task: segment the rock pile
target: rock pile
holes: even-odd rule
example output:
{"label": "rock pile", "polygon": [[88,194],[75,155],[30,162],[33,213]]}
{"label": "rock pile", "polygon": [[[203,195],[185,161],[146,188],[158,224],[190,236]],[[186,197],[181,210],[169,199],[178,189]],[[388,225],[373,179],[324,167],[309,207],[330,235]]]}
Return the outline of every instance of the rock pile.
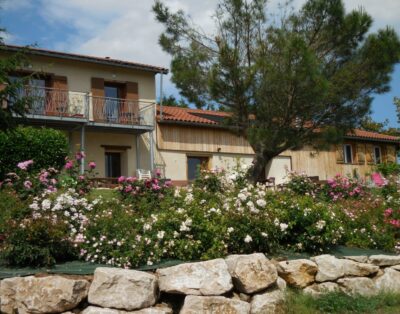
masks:
{"label": "rock pile", "polygon": [[183,264],[158,270],[154,273],[103,267],[97,268],[93,277],[64,276],[58,275],[18,277],[5,279],[0,282],[1,313],[44,313],[121,314],[125,313],[160,314],[180,313],[184,314],[205,313],[254,314],[283,313],[286,285],[298,288],[315,296],[331,291],[339,290],[349,294],[373,295],[381,291],[389,291],[400,292],[400,256],[377,255],[368,257],[351,256],[340,259],[330,255],[314,256],[311,260],[303,259],[277,262],[267,259],[264,254],[257,253],[249,255],[232,255],[224,259],[217,259],[203,262]]}

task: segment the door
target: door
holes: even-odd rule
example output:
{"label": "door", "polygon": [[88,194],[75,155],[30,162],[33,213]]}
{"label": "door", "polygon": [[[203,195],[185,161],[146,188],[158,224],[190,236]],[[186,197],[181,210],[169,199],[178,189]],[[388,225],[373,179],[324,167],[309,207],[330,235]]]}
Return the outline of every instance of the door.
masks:
{"label": "door", "polygon": [[187,159],[187,175],[188,181],[192,181],[196,179],[199,175],[199,171],[204,170],[208,170],[209,157],[199,156],[188,156]]}
{"label": "door", "polygon": [[114,178],[122,176],[121,175],[121,153],[115,152],[106,152],[105,155],[105,171],[106,177]]}
{"label": "door", "polygon": [[291,165],[291,157],[287,156],[278,156],[273,159],[266,167],[266,176],[267,178],[274,177],[275,179],[275,183],[277,184],[281,184],[286,182],[287,180],[287,172],[292,170]]}
{"label": "door", "polygon": [[120,89],[118,86],[112,85],[104,85],[105,101],[104,112],[105,120],[108,122],[114,123],[118,123],[119,113],[119,107]]}

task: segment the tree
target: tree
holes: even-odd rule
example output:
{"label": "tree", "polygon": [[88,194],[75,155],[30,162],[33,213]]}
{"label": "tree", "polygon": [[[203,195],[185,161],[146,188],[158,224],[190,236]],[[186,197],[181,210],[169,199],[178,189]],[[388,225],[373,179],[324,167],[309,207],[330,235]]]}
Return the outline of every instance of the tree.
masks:
{"label": "tree", "polygon": [[[30,76],[23,77],[19,80],[15,81],[11,80],[9,75],[23,66],[27,62],[24,50],[23,50],[8,57],[0,58],[0,86],[2,87],[0,90],[0,131],[6,131],[13,129],[17,126],[16,117],[24,117],[30,107],[33,98],[29,96],[22,96],[21,91],[30,79]],[[5,49],[5,45],[1,36],[4,32],[4,29],[0,29],[0,52]]]}
{"label": "tree", "polygon": [[173,95],[169,95],[168,97],[166,96],[163,97],[163,103],[162,101],[163,106],[172,106],[184,108],[188,108],[189,106],[182,98],[178,101]]}
{"label": "tree", "polygon": [[390,28],[382,29],[375,33],[368,33],[373,19],[362,9],[346,13],[342,0],[308,0],[300,10],[283,14],[279,22],[266,18],[267,0],[220,0],[215,13],[216,31],[211,37],[194,25],[182,11],[172,12],[161,1],[157,0],[153,7],[157,20],[166,27],[159,40],[161,47],[172,56],[171,66],[172,80],[186,99],[202,107],[210,102],[217,103],[231,113],[227,126],[233,131],[246,137],[255,153],[251,175],[253,181],[263,180],[265,166],[276,156],[288,149],[296,148],[323,138],[338,138],[359,124],[361,119],[368,113],[373,93],[382,93],[388,91],[394,65],[399,59],[400,43],[396,32]]}
{"label": "tree", "polygon": [[382,122],[378,122],[374,121],[370,115],[366,115],[365,117],[361,119],[360,124],[361,129],[368,131],[374,132],[378,132],[380,133],[385,132],[389,123],[389,121],[390,120],[386,119]]}

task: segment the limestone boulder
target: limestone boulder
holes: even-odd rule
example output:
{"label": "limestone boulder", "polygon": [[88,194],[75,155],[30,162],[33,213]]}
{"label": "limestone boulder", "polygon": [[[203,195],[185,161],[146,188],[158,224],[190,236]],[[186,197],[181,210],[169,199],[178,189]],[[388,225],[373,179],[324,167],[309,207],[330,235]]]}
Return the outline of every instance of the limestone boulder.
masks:
{"label": "limestone boulder", "polygon": [[306,259],[300,259],[296,260],[286,261],[279,262],[277,268],[279,276],[285,280],[287,284],[299,288],[303,288],[315,281],[315,275],[318,270],[316,263]]}
{"label": "limestone boulder", "polygon": [[377,266],[366,263],[355,262],[354,260],[346,259],[339,259],[331,255],[325,254],[317,256],[311,258],[318,266],[318,271],[316,275],[316,281],[318,282],[333,281],[339,278],[346,276],[367,276],[375,274],[379,271],[379,267]]}
{"label": "limestone boulder", "polygon": [[1,280],[0,285],[0,312],[3,313],[9,314],[16,313],[18,308],[16,300],[16,291],[18,286],[20,286],[23,279],[22,277],[15,277],[13,278],[8,278]]}
{"label": "limestone boulder", "polygon": [[81,312],[81,314],[173,314],[172,309],[165,307],[153,307],[139,310],[135,311],[127,311],[108,308],[97,307],[93,306],[90,306]]}
{"label": "limestone boulder", "polygon": [[363,255],[361,256],[344,256],[345,259],[348,259],[356,262],[363,263],[367,263],[368,261],[368,256]]}
{"label": "limestone boulder", "polygon": [[250,304],[246,302],[235,299],[231,299],[219,296],[200,296],[190,295],[185,298],[184,304],[179,314],[198,314],[202,313],[217,314],[246,314],[250,313]]}
{"label": "limestone boulder", "polygon": [[281,314],[285,313],[284,302],[285,304],[285,299],[284,292],[278,289],[272,289],[274,290],[264,292],[264,293],[254,295],[251,302],[251,307],[250,314]]}
{"label": "limestone boulder", "polygon": [[382,266],[389,266],[400,265],[400,255],[373,255],[369,257],[369,262],[375,265]]}
{"label": "limestone boulder", "polygon": [[321,255],[310,258],[318,265],[318,271],[315,278],[317,282],[333,281],[345,275],[343,262],[332,255],[325,254]]}
{"label": "limestone boulder", "polygon": [[225,260],[228,267],[228,270],[232,278],[234,287],[240,292],[252,294],[259,291],[264,290],[275,283],[278,277],[277,271],[275,265],[270,262],[263,253],[254,253],[256,254],[244,255],[230,255]]}
{"label": "limestone boulder", "polygon": [[346,293],[352,295],[357,295],[369,296],[374,295],[378,292],[377,291],[374,281],[372,279],[365,277],[351,277],[347,278],[342,278],[337,281],[339,285],[341,290]]}
{"label": "limestone boulder", "polygon": [[392,268],[386,268],[383,275],[375,279],[375,283],[376,287],[379,291],[388,291],[393,292],[400,293],[400,272]]}
{"label": "limestone boulder", "polygon": [[155,275],[148,273],[139,271],[113,268],[98,267],[95,271],[93,281],[89,290],[88,300],[90,304],[106,307],[130,311],[150,307],[156,303],[158,295],[158,290],[157,279]]}
{"label": "limestone boulder", "polygon": [[400,265],[396,265],[389,268],[393,269],[397,271],[400,271]]}
{"label": "limestone boulder", "polygon": [[57,276],[40,277],[29,276],[29,277],[5,279],[1,281],[0,296],[1,294],[1,313],[60,313],[65,312],[74,308],[87,296],[90,283],[86,280],[80,279],[79,280]]}
{"label": "limestone boulder", "polygon": [[232,283],[232,279],[229,273],[227,263],[222,259],[216,259],[207,261],[192,263],[187,263],[157,270],[159,282],[160,291],[170,293],[190,295],[221,295],[231,290],[233,286]]}
{"label": "limestone boulder", "polygon": [[309,294],[315,297],[317,297],[323,294],[340,290],[340,288],[338,284],[334,282],[323,282],[321,283],[317,283],[313,284],[310,286],[306,287],[303,291],[304,293]]}
{"label": "limestone boulder", "polygon": [[287,285],[286,281],[284,280],[280,277],[279,276],[276,282],[276,285],[278,289],[282,291],[286,291]]}

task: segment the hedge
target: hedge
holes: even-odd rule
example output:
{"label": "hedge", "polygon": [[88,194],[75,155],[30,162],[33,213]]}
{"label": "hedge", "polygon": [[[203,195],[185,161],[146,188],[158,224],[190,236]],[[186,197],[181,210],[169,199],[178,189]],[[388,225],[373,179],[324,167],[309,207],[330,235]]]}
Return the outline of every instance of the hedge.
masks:
{"label": "hedge", "polygon": [[68,138],[60,131],[48,128],[19,127],[14,130],[7,132],[0,132],[0,180],[4,179],[5,174],[16,171],[18,162],[29,160],[35,161],[30,169],[34,171],[50,167],[61,168],[65,162],[65,158],[68,154]]}

